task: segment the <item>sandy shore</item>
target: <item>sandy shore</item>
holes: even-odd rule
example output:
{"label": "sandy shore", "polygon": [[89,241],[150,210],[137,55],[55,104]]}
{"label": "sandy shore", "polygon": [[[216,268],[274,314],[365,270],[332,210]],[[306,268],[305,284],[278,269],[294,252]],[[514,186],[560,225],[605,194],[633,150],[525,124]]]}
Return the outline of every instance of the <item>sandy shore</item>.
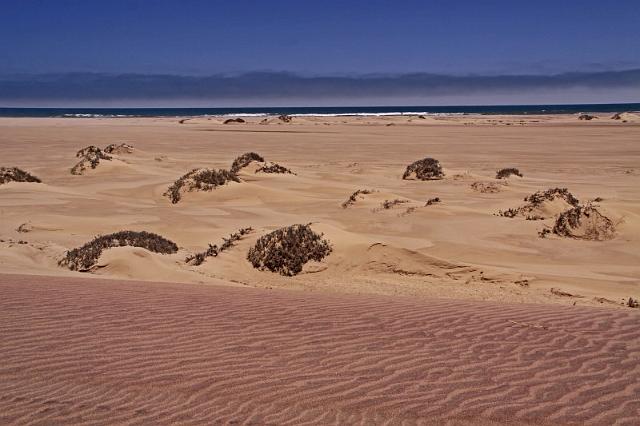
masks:
{"label": "sandy shore", "polygon": [[[245,124],[224,124],[217,118],[0,119],[1,166],[19,166],[43,179],[43,183],[9,183],[0,186],[0,269],[6,273],[83,276],[56,265],[68,249],[80,246],[95,236],[125,229],[155,232],[178,243],[178,254],[162,255],[128,247],[107,250],[91,276],[160,281],[208,283],[303,289],[311,291],[378,294],[537,303],[620,306],[630,297],[640,298],[640,123],[628,115],[624,124],[605,115],[587,122],[572,116],[359,117],[295,117],[290,124],[272,118],[261,124],[262,118],[249,118]],[[557,237],[539,238],[538,232],[553,225],[553,218],[540,221],[499,217],[498,211],[521,206],[524,196],[553,187],[567,187],[582,203],[600,197],[599,209],[616,224],[616,237],[607,241],[584,241]],[[293,278],[253,269],[245,257],[248,250],[259,236],[284,225],[309,222],[333,244],[334,252],[321,263]],[[250,150],[293,170],[297,175],[259,175],[250,167],[241,172],[242,183],[232,183],[209,192],[191,192],[175,205],[161,195],[174,180],[195,167],[228,168],[235,157]],[[104,146],[124,142],[134,146],[133,153],[119,155],[78,177],[68,170],[77,162],[76,151],[88,145]],[[228,251],[198,267],[185,264],[184,259],[248,225],[255,230]],[[428,155],[441,161],[446,175],[444,180],[428,182],[401,180],[406,165]],[[518,167],[525,176],[497,182],[494,172],[503,167]],[[377,190],[346,209],[340,206],[357,189]],[[496,186],[498,192],[486,193],[474,190],[473,183]],[[379,209],[383,201],[397,199],[407,202],[389,209]],[[424,208],[425,200],[439,197],[442,202]]]}
{"label": "sandy shore", "polygon": [[640,416],[640,333],[636,311],[599,308],[439,300],[419,301],[402,297],[313,294],[295,291],[56,277],[0,275],[0,358],[0,422],[4,424],[468,424],[562,424],[633,425]]}

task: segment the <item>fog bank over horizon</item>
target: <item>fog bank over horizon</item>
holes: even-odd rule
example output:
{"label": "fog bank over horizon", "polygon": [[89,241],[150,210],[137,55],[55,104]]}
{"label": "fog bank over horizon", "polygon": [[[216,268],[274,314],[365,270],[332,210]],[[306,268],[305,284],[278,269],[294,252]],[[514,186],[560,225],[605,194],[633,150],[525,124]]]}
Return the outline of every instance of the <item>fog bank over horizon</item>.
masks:
{"label": "fog bank over horizon", "polygon": [[209,107],[323,106],[444,105],[555,104],[596,103],[632,103],[640,101],[640,68],[622,71],[576,72],[546,75],[454,75],[423,73],[385,75],[309,76],[284,72],[255,72],[233,75],[190,76],[166,74],[117,74],[95,73],[28,74],[0,75],[0,106],[9,107]]}

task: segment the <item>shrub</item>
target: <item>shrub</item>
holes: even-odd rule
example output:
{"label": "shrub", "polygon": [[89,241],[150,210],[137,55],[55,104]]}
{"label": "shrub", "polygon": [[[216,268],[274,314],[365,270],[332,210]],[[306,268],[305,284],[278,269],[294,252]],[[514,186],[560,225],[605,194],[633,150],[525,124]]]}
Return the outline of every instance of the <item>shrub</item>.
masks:
{"label": "shrub", "polygon": [[114,233],[96,237],[91,241],[81,247],[68,251],[63,259],[58,262],[59,266],[64,266],[71,270],[84,272],[90,270],[96,263],[103,251],[109,248],[127,246],[140,247],[156,253],[169,254],[177,252],[178,248],[175,243],[159,235],[143,231],[142,232],[130,231],[122,231]]}
{"label": "shrub", "polygon": [[539,191],[529,196],[524,198],[524,202],[529,202],[531,205],[536,207],[541,205],[544,201],[552,201],[558,198],[565,200],[569,204],[575,207],[579,206],[579,200],[570,193],[567,188],[552,188],[545,191]]}
{"label": "shrub", "polygon": [[217,257],[222,252],[230,248],[245,235],[249,233],[253,230],[251,227],[240,229],[238,232],[230,234],[229,238],[223,238],[223,243],[219,246],[209,244],[208,250],[188,256],[185,260],[186,263],[189,263],[195,266],[201,265],[205,261],[207,257]]}
{"label": "shrub", "polygon": [[231,168],[231,172],[237,173],[243,168],[249,165],[252,161],[263,162],[266,160],[262,156],[254,152],[248,152],[236,158],[233,162]]}
{"label": "shrub", "polygon": [[552,231],[557,235],[571,238],[600,241],[613,238],[615,234],[615,227],[612,221],[607,217],[601,214],[596,208],[589,204],[585,206],[577,206],[562,213],[557,217]]}
{"label": "shrub", "polygon": [[249,250],[247,258],[254,268],[261,270],[268,270],[286,276],[292,276],[301,272],[304,265],[311,260],[320,261],[331,253],[332,249],[329,241],[322,238],[322,234],[315,233],[308,224],[298,224],[281,228],[259,238],[254,247]]}
{"label": "shrub", "polygon": [[238,123],[245,123],[245,120],[241,118],[229,118],[224,121],[223,124]]}
{"label": "shrub", "polygon": [[631,308],[640,308],[640,302],[636,299],[632,299],[634,298],[630,297],[627,302],[627,306]]}
{"label": "shrub", "polygon": [[342,208],[347,208],[354,204],[357,200],[359,195],[366,195],[371,194],[374,190],[360,189],[351,194],[350,196],[347,200],[342,203]]}
{"label": "shrub", "polygon": [[265,164],[260,167],[256,170],[256,173],[283,174],[296,174],[289,169],[276,163],[270,163],[269,165]]}
{"label": "shrub", "polygon": [[129,154],[133,152],[134,147],[125,143],[122,143],[118,145],[116,144],[111,144],[107,146],[103,151],[109,154]]}
{"label": "shrub", "polygon": [[579,120],[583,120],[588,121],[598,117],[592,115],[586,114],[580,114],[578,117]]}
{"label": "shrub", "polygon": [[441,201],[439,197],[435,197],[435,198],[428,199],[426,203],[425,202],[425,206],[429,206],[438,203],[442,202]]}
{"label": "shrub", "polygon": [[424,159],[416,161],[408,166],[405,171],[402,178],[407,179],[414,175],[416,179],[423,180],[438,180],[443,178],[444,174],[441,166],[438,160],[431,158],[424,158]]}
{"label": "shrub", "polygon": [[[486,182],[476,181],[470,185],[472,189],[477,192],[484,193],[496,193],[501,191],[500,187],[498,183],[494,182]],[[503,185],[506,184],[502,182],[499,184]]]}
{"label": "shrub", "polygon": [[0,167],[0,184],[3,184],[11,182],[26,182],[41,183],[41,180],[37,177],[19,168],[15,167]]}
{"label": "shrub", "polygon": [[380,205],[381,209],[386,209],[384,210],[390,209],[395,206],[401,204],[408,203],[409,201],[407,200],[396,199],[392,200],[386,200]]}
{"label": "shrub", "polygon": [[278,117],[279,120],[283,122],[288,123],[292,121],[292,117],[288,115],[284,114]]}
{"label": "shrub", "polygon": [[218,170],[202,168],[203,169],[194,169],[182,176],[171,185],[163,195],[168,197],[174,205],[179,202],[184,192],[190,192],[194,190],[205,191],[211,191],[219,186],[224,185],[229,181],[240,182],[240,180],[235,173],[222,169]]}
{"label": "shrub", "polygon": [[496,174],[496,179],[502,179],[510,177],[511,175],[515,175],[521,177],[523,177],[523,173],[522,175],[518,168],[504,168],[502,169],[497,171]]}
{"label": "shrub", "polygon": [[89,146],[80,150],[76,153],[76,157],[81,159],[71,170],[71,174],[75,175],[79,175],[83,174],[85,170],[89,167],[94,170],[97,167],[101,160],[105,160],[109,161],[112,160],[112,157],[106,154],[99,148],[95,146]]}
{"label": "shrub", "polygon": [[551,202],[557,199],[562,199],[568,204],[573,207],[579,206],[579,200],[572,195],[566,188],[552,188],[545,191],[539,191],[524,198],[526,204],[517,208],[511,208],[507,210],[498,212],[498,215],[504,217],[513,218],[517,216],[523,216],[528,220],[542,220],[547,218],[543,215],[547,214],[542,209],[544,202]]}

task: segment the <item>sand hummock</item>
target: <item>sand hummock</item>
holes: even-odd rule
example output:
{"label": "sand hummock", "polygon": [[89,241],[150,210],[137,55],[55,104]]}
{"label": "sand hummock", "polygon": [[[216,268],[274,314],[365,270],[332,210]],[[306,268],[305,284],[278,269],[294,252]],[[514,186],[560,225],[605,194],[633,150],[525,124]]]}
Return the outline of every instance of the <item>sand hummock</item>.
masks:
{"label": "sand hummock", "polygon": [[560,214],[557,218],[553,228],[553,233],[560,236],[578,239],[601,241],[611,239],[615,237],[615,227],[613,221],[601,213],[596,207],[591,204],[584,206],[577,206]]}
{"label": "sand hummock", "polygon": [[579,200],[572,195],[566,188],[551,188],[544,191],[539,191],[524,198],[525,204],[517,208],[512,208],[504,211],[500,211],[499,215],[510,218],[518,216],[526,218],[528,220],[541,220],[553,217],[569,209],[579,206]]}

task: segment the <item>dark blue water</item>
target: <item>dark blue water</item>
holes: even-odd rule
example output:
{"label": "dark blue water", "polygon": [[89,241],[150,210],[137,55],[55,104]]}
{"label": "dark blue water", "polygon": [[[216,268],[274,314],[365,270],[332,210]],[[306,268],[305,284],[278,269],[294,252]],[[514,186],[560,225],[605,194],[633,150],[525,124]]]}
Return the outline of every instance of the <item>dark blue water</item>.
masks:
{"label": "dark blue water", "polygon": [[630,104],[586,104],[564,105],[511,105],[489,106],[392,106],[370,107],[262,107],[240,108],[0,108],[0,117],[177,117],[200,116],[243,115],[278,115],[282,114],[295,115],[380,115],[403,114],[411,115],[424,114],[514,114],[569,114],[583,112],[598,113],[596,112],[608,113],[630,111],[640,111],[640,102]]}

